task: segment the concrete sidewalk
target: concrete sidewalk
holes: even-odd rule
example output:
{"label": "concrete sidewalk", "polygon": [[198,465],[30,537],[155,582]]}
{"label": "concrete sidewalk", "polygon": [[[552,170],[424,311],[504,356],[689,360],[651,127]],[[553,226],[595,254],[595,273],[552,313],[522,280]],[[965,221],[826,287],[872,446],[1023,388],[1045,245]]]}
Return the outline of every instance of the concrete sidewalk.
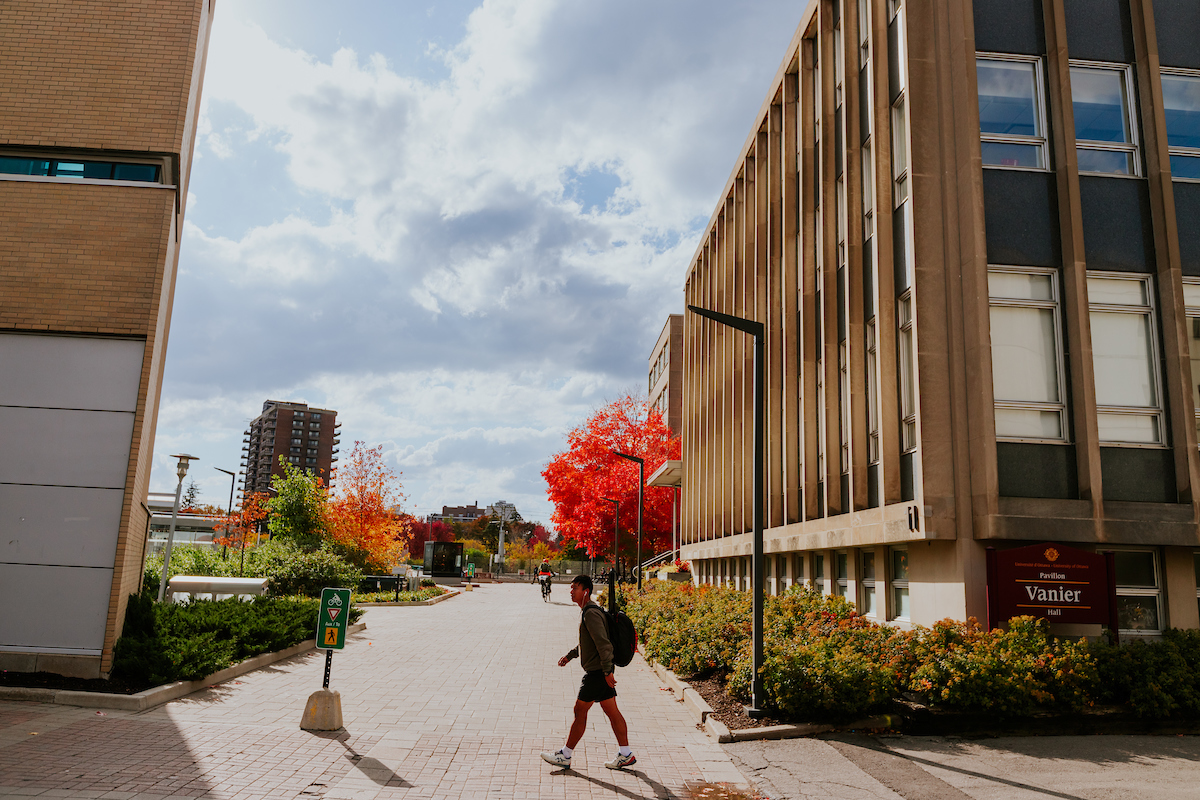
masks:
{"label": "concrete sidewalk", "polygon": [[578,608],[569,603],[565,586],[556,586],[552,604],[542,603],[537,587],[527,584],[490,584],[432,607],[371,608],[363,615],[369,629],[349,639],[347,649],[334,655],[331,686],[342,694],[345,731],[325,735],[297,728],[308,694],[320,687],[324,654],[305,654],[140,714],[17,702],[0,702],[0,797],[162,798],[166,797],[257,798],[605,798],[682,797],[688,781],[746,782],[727,756],[639,658],[618,673],[619,703],[627,719],[638,764],[624,773],[603,767],[617,749],[605,716],[596,708],[571,770],[555,770],[538,756],[563,744],[581,672],[577,661],[561,669],[555,663],[577,641]]}

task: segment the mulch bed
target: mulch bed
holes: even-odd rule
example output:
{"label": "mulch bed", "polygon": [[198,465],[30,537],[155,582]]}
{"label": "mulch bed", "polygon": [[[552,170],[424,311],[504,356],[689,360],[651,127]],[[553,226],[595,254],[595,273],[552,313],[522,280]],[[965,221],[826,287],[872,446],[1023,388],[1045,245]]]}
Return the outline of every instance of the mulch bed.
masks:
{"label": "mulch bed", "polygon": [[151,687],[136,685],[119,680],[86,679],[65,677],[54,673],[40,672],[34,673],[7,671],[0,671],[0,687],[14,687],[124,694],[129,695]]}
{"label": "mulch bed", "polygon": [[698,692],[713,709],[713,716],[731,730],[735,730],[792,723],[794,720],[765,717],[752,719],[746,715],[743,704],[728,695],[723,681],[717,676],[702,679],[690,677],[686,682]]}

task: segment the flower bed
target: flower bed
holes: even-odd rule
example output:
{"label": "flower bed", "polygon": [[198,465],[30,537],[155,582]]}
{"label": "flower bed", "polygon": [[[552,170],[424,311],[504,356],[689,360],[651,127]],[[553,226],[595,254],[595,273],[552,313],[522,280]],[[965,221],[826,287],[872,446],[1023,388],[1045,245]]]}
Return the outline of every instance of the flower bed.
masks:
{"label": "flower bed", "polygon": [[[768,708],[780,716],[795,719],[840,719],[886,710],[907,697],[944,711],[977,712],[1010,718],[1042,712],[1081,712],[1099,703],[1118,704],[1142,717],[1200,717],[1200,631],[1168,631],[1160,643],[1137,642],[1120,648],[1101,642],[1050,637],[1045,623],[1027,616],[1011,620],[1008,630],[983,630],[976,621],[943,620],[930,628],[897,629],[862,618],[846,600],[795,587],[782,596],[765,598],[763,686]],[[626,592],[625,607],[638,629],[645,655],[681,675],[723,678],[732,697],[748,701],[752,676],[750,595],[729,588],[661,582],[651,584],[641,594]]]}
{"label": "flower bed", "polygon": [[436,585],[423,588],[417,591],[400,591],[398,597],[395,591],[383,591],[352,594],[352,603],[377,603],[404,602],[419,602],[431,600],[447,593],[449,590],[441,586]]}

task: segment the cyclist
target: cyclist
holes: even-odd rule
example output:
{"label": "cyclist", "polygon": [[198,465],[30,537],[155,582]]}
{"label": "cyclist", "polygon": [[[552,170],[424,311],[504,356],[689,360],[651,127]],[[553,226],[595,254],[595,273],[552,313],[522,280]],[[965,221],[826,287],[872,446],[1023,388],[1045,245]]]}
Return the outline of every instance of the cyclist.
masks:
{"label": "cyclist", "polygon": [[543,598],[548,598],[551,589],[552,579],[555,575],[548,560],[545,558],[536,570],[536,577],[541,585]]}

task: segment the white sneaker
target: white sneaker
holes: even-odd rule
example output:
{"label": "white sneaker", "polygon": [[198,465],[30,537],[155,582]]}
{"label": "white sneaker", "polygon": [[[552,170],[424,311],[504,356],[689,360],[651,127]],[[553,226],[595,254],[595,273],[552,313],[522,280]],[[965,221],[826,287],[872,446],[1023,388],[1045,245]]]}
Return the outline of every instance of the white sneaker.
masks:
{"label": "white sneaker", "polygon": [[605,763],[606,767],[613,770],[620,769],[633,765],[637,763],[636,757],[631,753],[628,755],[622,755],[618,754],[614,760]]}
{"label": "white sneaker", "polygon": [[561,749],[552,753],[548,752],[542,752],[541,756],[543,760],[553,765],[565,768],[569,768],[571,764],[571,758],[565,755]]}

